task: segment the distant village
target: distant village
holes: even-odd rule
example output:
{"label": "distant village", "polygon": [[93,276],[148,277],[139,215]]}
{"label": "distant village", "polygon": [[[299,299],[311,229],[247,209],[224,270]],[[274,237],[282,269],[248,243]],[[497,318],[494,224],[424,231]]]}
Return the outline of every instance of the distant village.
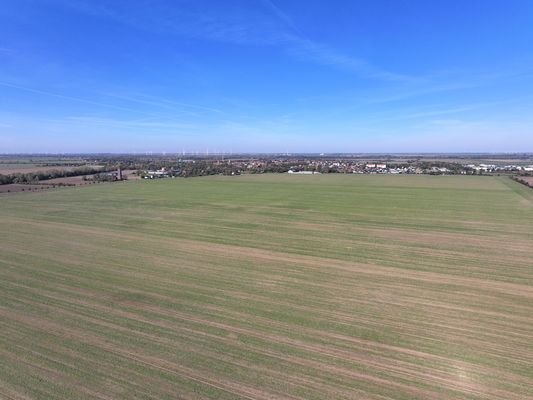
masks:
{"label": "distant village", "polygon": [[276,173],[298,174],[302,175],[336,173],[351,174],[419,174],[442,175],[472,175],[495,174],[521,174],[526,175],[533,174],[533,165],[495,164],[464,164],[456,162],[419,160],[402,162],[394,161],[389,162],[379,161],[308,159],[291,159],[260,158],[256,159],[180,159],[175,162],[167,163],[159,168],[144,169],[137,172],[142,179],[152,179],[214,175],[228,175]]}

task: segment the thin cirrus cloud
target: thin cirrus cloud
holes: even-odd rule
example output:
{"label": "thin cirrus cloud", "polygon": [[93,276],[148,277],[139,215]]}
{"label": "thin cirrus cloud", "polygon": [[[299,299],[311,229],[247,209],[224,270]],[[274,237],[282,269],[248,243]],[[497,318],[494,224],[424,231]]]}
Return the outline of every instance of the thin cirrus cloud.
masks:
{"label": "thin cirrus cloud", "polygon": [[104,103],[76,96],[68,95],[61,94],[45,90],[38,89],[8,82],[4,82],[0,81],[0,86],[20,91],[27,92],[43,96],[51,97],[59,99],[73,101],[87,104],[104,108],[108,108],[121,111],[132,112],[139,112],[144,114],[153,115],[145,111],[140,111],[136,109],[124,107],[114,104]]}
{"label": "thin cirrus cloud", "polygon": [[386,81],[407,82],[415,82],[420,81],[420,78],[416,78],[405,75],[392,72],[377,67],[366,61],[337,51],[323,44],[296,36],[289,35],[286,40],[288,45],[285,50],[290,54],[300,59],[312,61],[319,64],[338,68],[355,74],[362,78]]}
{"label": "thin cirrus cloud", "polygon": [[161,112],[168,111],[173,113],[174,118],[183,115],[195,117],[202,117],[206,112],[214,114],[224,114],[224,112],[218,109],[180,102],[173,101],[161,98],[146,96],[130,96],[111,93],[97,92],[100,97],[104,97],[121,100],[128,104],[151,106],[151,109],[135,107],[127,107],[115,104],[117,102],[109,103],[96,101],[82,97],[62,94],[47,90],[43,90],[12,83],[0,81],[0,86],[20,91],[32,93],[37,95],[86,104],[99,107],[145,115],[155,118],[165,116]]}
{"label": "thin cirrus cloud", "polygon": [[207,113],[219,115],[223,115],[226,113],[219,109],[200,105],[175,101],[155,96],[145,95],[129,95],[106,92],[100,92],[101,95],[107,97],[125,101],[131,103],[132,103],[150,106],[169,111],[176,111],[183,114],[198,117],[204,116]]}
{"label": "thin cirrus cloud", "polygon": [[190,3],[185,7],[179,2],[170,7],[158,1],[150,2],[150,7],[142,7],[146,2],[136,2],[122,8],[112,3],[107,6],[81,0],[68,1],[60,0],[50,0],[54,4],[58,3],[65,7],[100,18],[110,19],[137,29],[198,39],[230,43],[239,45],[272,46],[278,47],[286,54],[299,60],[336,68],[350,72],[362,78],[386,81],[418,81],[419,79],[390,71],[376,66],[368,61],[340,51],[328,45],[305,37],[299,30],[291,17],[286,13],[273,0],[262,0],[250,2],[249,8],[235,7],[229,12],[223,7],[218,7],[201,0]]}

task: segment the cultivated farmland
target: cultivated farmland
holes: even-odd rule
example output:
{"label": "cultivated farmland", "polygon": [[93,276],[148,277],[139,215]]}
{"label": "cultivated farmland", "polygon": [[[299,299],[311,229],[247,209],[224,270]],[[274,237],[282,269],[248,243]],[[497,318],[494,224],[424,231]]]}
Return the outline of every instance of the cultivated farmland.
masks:
{"label": "cultivated farmland", "polygon": [[533,398],[533,190],[504,177],[433,176],[245,175],[241,176],[128,182],[117,185],[91,185],[45,192],[0,195],[0,398],[15,399],[520,399]]}
{"label": "cultivated farmland", "polygon": [[0,162],[0,174],[7,175],[18,173],[44,172],[60,170],[61,171],[71,171],[77,168],[86,166],[91,167],[91,165],[82,164],[78,165],[55,165],[51,166],[41,165],[29,163],[4,163]]}

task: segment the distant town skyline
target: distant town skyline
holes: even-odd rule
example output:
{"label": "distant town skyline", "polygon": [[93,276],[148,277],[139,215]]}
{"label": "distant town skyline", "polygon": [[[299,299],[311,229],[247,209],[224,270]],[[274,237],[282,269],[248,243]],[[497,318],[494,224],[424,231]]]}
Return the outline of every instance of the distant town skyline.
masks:
{"label": "distant town skyline", "polygon": [[136,1],[40,0],[6,0],[0,10],[0,154],[13,153],[250,153],[438,153],[533,152],[533,2],[527,0],[413,1],[226,0]]}

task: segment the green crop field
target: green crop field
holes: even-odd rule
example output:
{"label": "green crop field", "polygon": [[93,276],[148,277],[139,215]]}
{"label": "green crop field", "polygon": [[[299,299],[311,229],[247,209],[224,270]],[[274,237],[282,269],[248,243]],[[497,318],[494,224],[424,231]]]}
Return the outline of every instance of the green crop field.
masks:
{"label": "green crop field", "polygon": [[41,192],[0,195],[0,398],[19,399],[474,399],[515,400],[533,398],[533,190],[503,177],[284,175],[239,176],[130,182]]}

